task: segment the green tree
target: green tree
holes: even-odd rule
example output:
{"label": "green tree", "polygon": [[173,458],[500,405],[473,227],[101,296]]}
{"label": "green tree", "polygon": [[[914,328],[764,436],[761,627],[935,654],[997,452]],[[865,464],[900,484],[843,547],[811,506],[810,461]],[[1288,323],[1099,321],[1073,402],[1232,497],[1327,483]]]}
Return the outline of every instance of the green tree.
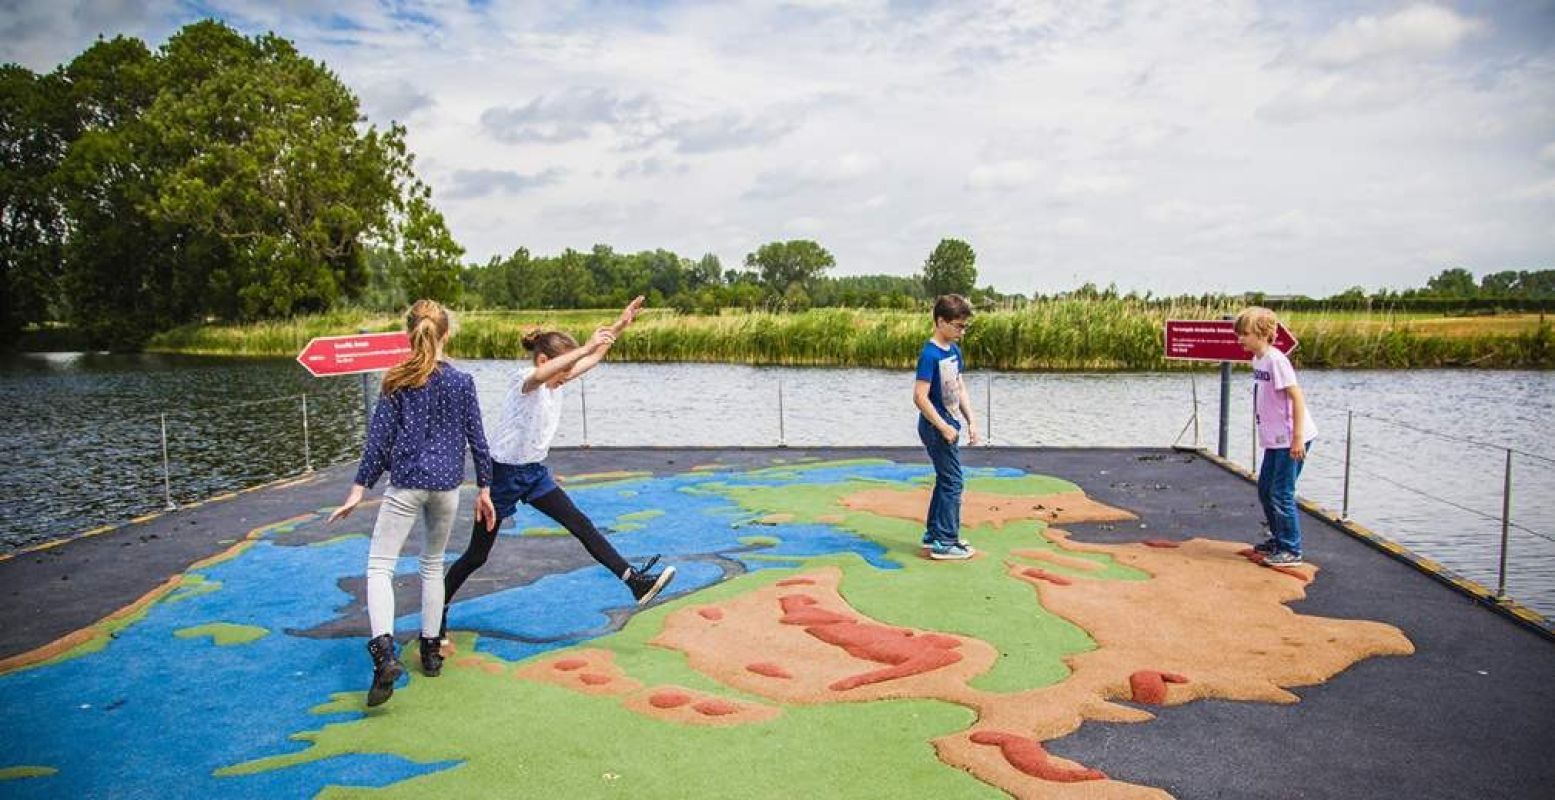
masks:
{"label": "green tree", "polygon": [[[327,308],[343,297],[359,295],[366,287],[365,241],[389,237],[391,209],[414,186],[401,128],[363,128],[357,100],[332,72],[300,54],[290,42],[271,34],[248,40],[221,23],[206,20],[185,27],[162,49],[167,85],[143,117],[168,167],[159,176],[151,215],[159,222],[188,228],[204,240],[200,252],[182,260],[185,273],[203,274],[212,313],[238,318],[276,316]],[[407,216],[416,199],[405,200]]]}
{"label": "green tree", "polygon": [[447,304],[459,301],[461,293],[461,257],[465,250],[452,238],[441,213],[435,210],[430,203],[431,190],[418,182],[412,190],[403,221],[399,226],[400,257],[397,261],[396,279],[408,301],[431,299]]}
{"label": "green tree", "polygon": [[1477,294],[1477,287],[1472,274],[1468,270],[1461,268],[1452,268],[1444,270],[1436,276],[1428,280],[1427,288],[1431,293],[1442,296],[1463,298],[1472,297]]}
{"label": "green tree", "polygon": [[975,263],[975,253],[970,245],[961,240],[948,238],[941,240],[924,263],[922,278],[926,293],[931,298],[950,293],[969,295],[975,286],[977,274]]}
{"label": "green tree", "polygon": [[745,266],[756,269],[761,283],[767,290],[771,298],[779,300],[791,296],[795,298],[803,297],[808,305],[808,292],[801,292],[790,295],[791,287],[805,288],[836,264],[833,256],[819,244],[810,240],[792,240],[784,242],[771,242],[763,245],[756,251],[746,255]]}
{"label": "green tree", "polygon": [[50,319],[51,308],[56,300],[66,220],[54,188],[54,173],[65,154],[69,141],[66,135],[68,105],[60,75],[39,76],[16,64],[0,65],[0,288],[5,296],[0,301],[0,335],[8,347],[16,342],[16,335],[24,326]]}

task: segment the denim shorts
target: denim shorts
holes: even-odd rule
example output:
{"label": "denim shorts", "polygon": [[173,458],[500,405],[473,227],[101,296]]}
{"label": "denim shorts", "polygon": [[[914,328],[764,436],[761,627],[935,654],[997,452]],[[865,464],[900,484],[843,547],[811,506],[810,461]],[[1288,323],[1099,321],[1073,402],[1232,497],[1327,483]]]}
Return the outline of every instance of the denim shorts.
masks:
{"label": "denim shorts", "polygon": [[542,463],[532,463],[516,465],[493,461],[493,476],[491,490],[492,499],[498,519],[505,519],[514,515],[518,503],[530,503],[558,488],[548,468]]}

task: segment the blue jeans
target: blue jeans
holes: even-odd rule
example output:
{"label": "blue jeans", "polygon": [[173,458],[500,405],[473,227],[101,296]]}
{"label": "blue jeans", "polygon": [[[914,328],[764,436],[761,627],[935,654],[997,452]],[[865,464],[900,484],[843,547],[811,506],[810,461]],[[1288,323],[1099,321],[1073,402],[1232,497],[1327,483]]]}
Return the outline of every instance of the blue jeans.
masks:
{"label": "blue jeans", "polygon": [[[1300,555],[1302,551],[1302,539],[1299,524],[1299,511],[1295,495],[1295,486],[1305,461],[1293,459],[1288,448],[1272,448],[1265,451],[1258,479],[1258,494],[1270,531],[1280,550]],[[1308,443],[1307,450],[1309,455],[1313,444]]]}
{"label": "blue jeans", "polygon": [[957,442],[948,442],[935,427],[920,415],[918,423],[918,432],[935,470],[935,482],[927,515],[925,541],[932,545],[954,546],[959,540],[961,501],[963,479]]}

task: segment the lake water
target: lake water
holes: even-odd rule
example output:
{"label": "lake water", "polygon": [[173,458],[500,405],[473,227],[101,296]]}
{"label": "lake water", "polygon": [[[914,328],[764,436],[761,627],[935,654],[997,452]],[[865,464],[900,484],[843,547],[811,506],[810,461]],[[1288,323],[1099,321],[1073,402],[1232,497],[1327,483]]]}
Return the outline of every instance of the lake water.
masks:
{"label": "lake water", "polygon": [[[356,459],[362,432],[362,387],[359,377],[313,379],[292,360],[49,353],[0,360],[0,401],[7,410],[0,441],[21,467],[0,472],[0,552],[164,509],[167,494],[178,504],[302,472],[309,460],[317,467]],[[1496,584],[1507,451],[1466,441],[1513,448],[1508,594],[1550,615],[1555,611],[1555,372],[1410,371],[1306,371],[1301,375],[1320,435],[1298,489],[1302,495],[1335,509],[1342,504],[1346,413],[1354,410],[1351,517],[1487,586]],[[900,371],[687,364],[608,364],[571,387],[556,445],[635,445],[917,445],[909,377]],[[1218,372],[1186,374],[972,373],[969,382],[981,424],[991,423],[994,446],[1162,446],[1192,443],[1193,388],[1198,387],[1201,443],[1214,448],[1218,403]],[[1248,373],[1239,370],[1233,379],[1229,456],[1243,465],[1253,459]],[[511,363],[466,360],[459,365],[475,376],[487,414],[499,407]],[[161,430],[165,420],[168,451],[164,476]],[[305,446],[302,407],[305,393],[309,426]]]}

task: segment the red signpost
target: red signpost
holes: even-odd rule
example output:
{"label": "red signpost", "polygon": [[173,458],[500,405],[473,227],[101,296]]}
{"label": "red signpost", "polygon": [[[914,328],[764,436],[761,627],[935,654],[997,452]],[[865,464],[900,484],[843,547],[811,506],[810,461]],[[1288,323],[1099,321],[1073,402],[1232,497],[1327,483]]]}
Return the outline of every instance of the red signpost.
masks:
{"label": "red signpost", "polygon": [[[1169,359],[1211,361],[1250,361],[1253,356],[1238,343],[1233,320],[1166,320],[1165,325],[1165,357]],[[1278,324],[1273,346],[1288,355],[1299,343],[1283,324]]]}
{"label": "red signpost", "polygon": [[316,377],[343,375],[387,370],[405,359],[411,352],[408,336],[405,332],[318,337],[311,340],[297,357],[297,361]]}

